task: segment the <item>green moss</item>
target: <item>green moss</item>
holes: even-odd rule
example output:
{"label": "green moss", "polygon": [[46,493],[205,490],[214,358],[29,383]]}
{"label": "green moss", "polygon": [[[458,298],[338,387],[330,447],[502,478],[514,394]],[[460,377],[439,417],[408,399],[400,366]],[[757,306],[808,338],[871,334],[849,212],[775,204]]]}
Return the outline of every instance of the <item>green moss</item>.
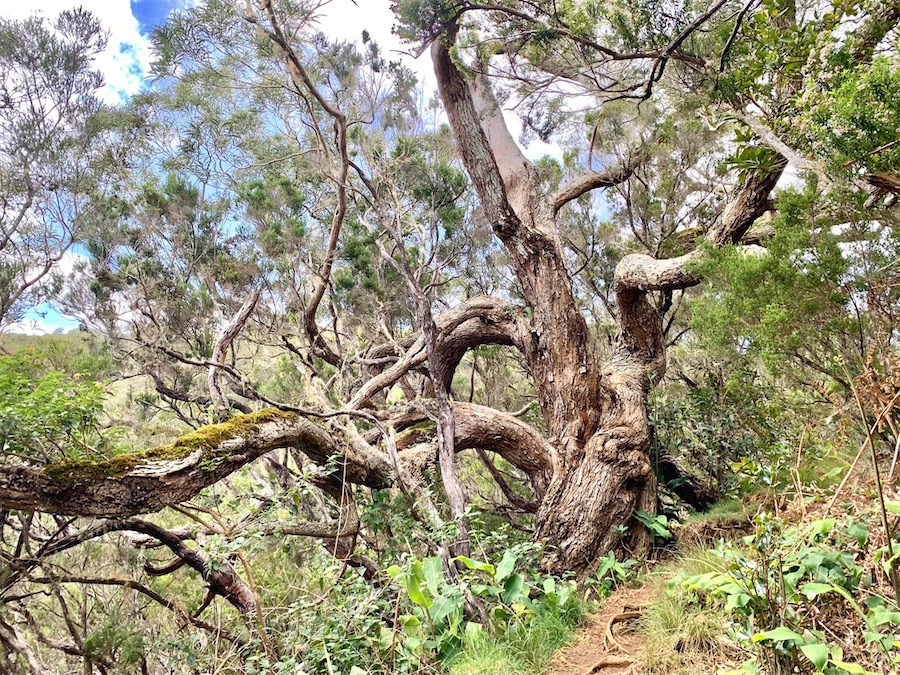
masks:
{"label": "green moss", "polygon": [[436,423],[432,420],[426,420],[412,425],[397,435],[396,440],[397,446],[401,448],[407,448],[419,442],[427,440],[436,428]]}
{"label": "green moss", "polygon": [[244,415],[238,415],[225,422],[205,426],[178,438],[172,443],[151,448],[141,452],[124,454],[100,461],[78,460],[66,460],[46,465],[41,474],[52,480],[75,484],[86,480],[113,479],[122,477],[137,467],[152,461],[169,461],[183,459],[198,450],[203,451],[198,466],[205,471],[212,471],[229,457],[229,452],[219,449],[223,442],[235,437],[252,435],[262,423],[293,419],[295,414],[271,408]]}

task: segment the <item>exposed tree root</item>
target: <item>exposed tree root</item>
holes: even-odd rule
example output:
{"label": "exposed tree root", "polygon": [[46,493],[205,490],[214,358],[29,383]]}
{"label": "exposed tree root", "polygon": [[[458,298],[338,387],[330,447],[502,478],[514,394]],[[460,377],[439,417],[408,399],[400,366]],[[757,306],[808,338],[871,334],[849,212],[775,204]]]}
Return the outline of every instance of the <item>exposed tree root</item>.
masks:
{"label": "exposed tree root", "polygon": [[623,666],[629,666],[629,671],[633,669],[634,665],[634,660],[626,657],[612,656],[604,656],[588,668],[582,675],[590,675],[601,669],[606,667]]}
{"label": "exposed tree root", "polygon": [[615,624],[635,619],[640,618],[642,612],[636,611],[626,611],[613,616],[608,620],[605,631],[605,638],[607,646],[625,653],[629,652],[615,639],[612,629]]}

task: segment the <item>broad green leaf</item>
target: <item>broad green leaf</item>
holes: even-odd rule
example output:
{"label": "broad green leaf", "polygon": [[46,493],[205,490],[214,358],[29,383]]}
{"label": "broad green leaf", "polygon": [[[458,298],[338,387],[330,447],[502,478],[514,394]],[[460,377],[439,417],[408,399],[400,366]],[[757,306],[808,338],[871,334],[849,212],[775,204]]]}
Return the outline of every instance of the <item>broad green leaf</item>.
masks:
{"label": "broad green leaf", "polygon": [[824,519],[820,519],[813,522],[807,527],[807,533],[812,536],[819,536],[827,534],[834,528],[836,521],[834,518],[826,518]]}
{"label": "broad green leaf", "polygon": [[827,645],[820,643],[814,643],[800,646],[800,650],[806,657],[816,668],[819,673],[823,671],[828,661],[828,649]]}
{"label": "broad green leaf", "polygon": [[807,599],[811,600],[822,594],[832,592],[834,591],[834,586],[830,584],[817,583],[816,582],[804,584],[801,588],[801,593],[807,597]]}
{"label": "broad green leaf", "polygon": [[743,593],[739,593],[735,594],[730,594],[727,599],[725,609],[728,610],[745,607],[751,601],[751,597],[747,594]]}
{"label": "broad green leaf", "polygon": [[502,596],[503,603],[510,605],[520,599],[524,586],[524,579],[522,575],[517,573],[509,577],[504,585]]}
{"label": "broad green leaf", "polygon": [[492,575],[495,573],[495,569],[493,565],[486,563],[474,560],[466,556],[459,556],[455,559],[465,564],[464,565],[469,569],[485,572]]}
{"label": "broad green leaf", "polygon": [[803,637],[787,627],[781,626],[769,631],[759,633],[753,636],[753,642],[760,642],[765,640],[778,641],[792,640],[799,641],[803,639]]}
{"label": "broad green leaf", "polygon": [[872,611],[868,620],[869,624],[872,626],[880,626],[887,623],[900,624],[900,612],[890,612],[879,608],[879,609]]}
{"label": "broad green leaf", "polygon": [[472,584],[470,588],[473,594],[480,597],[484,597],[488,595],[499,596],[502,592],[503,589],[493,586],[481,584]]}
{"label": "broad green leaf", "polygon": [[841,660],[833,659],[833,664],[837,667],[846,671],[852,675],[866,675],[869,673],[863,667],[858,664],[845,662]]}
{"label": "broad green leaf", "polygon": [[443,568],[441,559],[437,555],[423,559],[422,563],[422,567],[427,588],[434,597],[438,596],[443,579]]}
{"label": "broad green leaf", "polygon": [[349,675],[368,675],[368,671],[362,669],[357,666],[353,665],[349,671]]}
{"label": "broad green leaf", "polygon": [[399,617],[400,622],[404,629],[408,631],[414,631],[420,627],[422,623],[420,618],[418,616],[411,614],[404,614]]}
{"label": "broad green leaf", "polygon": [[844,528],[844,533],[855,540],[860,547],[864,546],[868,538],[868,531],[866,525],[857,521],[852,521]]}
{"label": "broad green leaf", "polygon": [[686,588],[699,590],[710,591],[715,590],[722,586],[725,582],[730,582],[732,578],[717,572],[710,572],[685,578],[680,584]]}
{"label": "broad green leaf", "polygon": [[543,583],[543,587],[545,594],[549,595],[554,593],[556,589],[556,585],[555,580],[551,577],[546,577]]}
{"label": "broad green leaf", "polygon": [[514,570],[517,559],[516,554],[509,550],[506,550],[501,561],[497,566],[495,577],[495,581],[498,583],[502,583]]}
{"label": "broad green leaf", "polygon": [[433,603],[432,599],[425,588],[423,589],[419,580],[415,575],[409,575],[406,581],[407,592],[411,600],[416,604],[427,609],[431,607]]}
{"label": "broad green leaf", "polygon": [[434,598],[433,604],[430,610],[430,614],[433,622],[437,624],[457,611],[461,609],[464,601],[462,595],[457,596],[439,596]]}

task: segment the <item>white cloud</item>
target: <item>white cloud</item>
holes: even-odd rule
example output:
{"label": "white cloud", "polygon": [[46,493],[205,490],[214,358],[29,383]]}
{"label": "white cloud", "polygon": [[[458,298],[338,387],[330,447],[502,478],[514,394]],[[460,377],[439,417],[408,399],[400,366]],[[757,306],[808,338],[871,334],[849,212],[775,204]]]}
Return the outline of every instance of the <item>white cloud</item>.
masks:
{"label": "white cloud", "polygon": [[[391,30],[395,20],[389,0],[333,0],[324,6],[318,17],[318,28],[330,38],[359,43],[362,31],[366,30],[382,50],[383,55],[390,60],[398,59],[413,71],[417,77],[424,95],[423,104],[427,102],[437,87],[429,49],[415,59],[410,53],[416,46],[402,42]],[[557,143],[548,144],[533,138],[528,146],[523,149],[525,156],[534,161],[546,155],[562,160],[563,151]],[[513,137],[518,143],[523,124],[513,110],[503,109],[503,115]]]}
{"label": "white cloud", "polygon": [[63,11],[80,6],[98,16],[105,30],[109,31],[109,43],[105,52],[98,57],[94,67],[103,72],[106,83],[101,93],[103,99],[110,104],[120,103],[128,96],[139,91],[152,58],[149,40],[140,32],[138,19],[133,15],[129,0],[38,0],[34,2],[18,2],[7,0],[0,4],[0,16],[13,19],[23,19],[37,12],[51,19]]}

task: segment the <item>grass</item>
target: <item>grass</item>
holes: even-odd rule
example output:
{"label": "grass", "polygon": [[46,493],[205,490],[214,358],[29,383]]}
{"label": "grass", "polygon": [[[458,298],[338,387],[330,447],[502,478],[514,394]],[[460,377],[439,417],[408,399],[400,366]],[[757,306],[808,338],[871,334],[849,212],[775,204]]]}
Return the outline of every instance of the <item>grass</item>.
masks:
{"label": "grass", "polygon": [[687,577],[722,570],[721,561],[704,549],[692,549],[684,552],[678,559],[651,575],[645,582],[654,586],[653,596],[644,611],[641,624],[644,646],[640,657],[642,672],[669,675],[692,675],[699,672],[716,672],[716,664],[728,660],[722,638],[728,615],[719,607],[701,605],[685,590],[670,586],[669,580],[674,577]]}
{"label": "grass", "polygon": [[741,515],[746,512],[746,507],[742,500],[736,497],[724,499],[712,505],[701,517],[710,518]]}
{"label": "grass", "polygon": [[542,608],[528,622],[511,624],[502,630],[484,634],[467,641],[460,653],[456,655],[449,665],[449,675],[538,675],[545,672],[555,651],[571,642],[576,627],[581,624],[585,614],[585,607],[579,599],[574,598],[563,608]]}

